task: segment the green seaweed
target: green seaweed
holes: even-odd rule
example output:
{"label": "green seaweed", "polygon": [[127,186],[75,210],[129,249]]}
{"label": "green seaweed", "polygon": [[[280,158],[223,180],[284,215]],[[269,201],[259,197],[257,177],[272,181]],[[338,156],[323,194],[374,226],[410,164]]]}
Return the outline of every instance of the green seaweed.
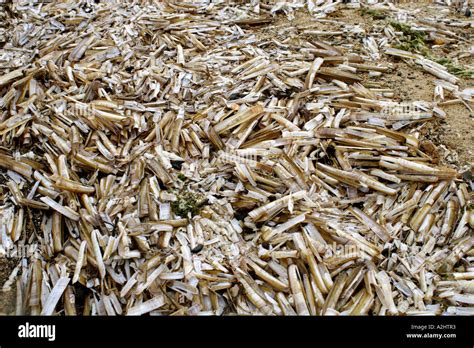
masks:
{"label": "green seaweed", "polygon": [[417,31],[412,29],[408,24],[392,20],[389,22],[392,27],[398,31],[400,31],[406,36],[408,36],[416,38],[425,39],[426,35],[423,31]]}
{"label": "green seaweed", "polygon": [[171,201],[171,206],[173,213],[182,217],[188,217],[189,213],[193,216],[197,215],[204,205],[205,205],[206,201],[201,199],[200,195],[189,191],[184,191],[177,193],[177,200],[172,202]]}
{"label": "green seaweed", "polygon": [[455,63],[450,58],[433,56],[427,44],[428,38],[424,32],[413,30],[409,25],[395,21],[390,21],[390,25],[397,31],[401,31],[403,35],[400,39],[400,44],[396,45],[396,48],[414,53],[418,53],[433,61],[446,67],[448,72],[459,77],[470,78],[474,75],[474,71],[470,70],[463,66]]}
{"label": "green seaweed", "polygon": [[361,9],[360,12],[362,16],[370,16],[375,20],[381,20],[386,19],[387,15],[385,12],[378,10],[367,8],[365,8],[365,7]]}
{"label": "green seaweed", "polygon": [[446,67],[449,73],[450,73],[459,77],[468,78],[472,78],[470,77],[474,75],[474,70],[470,70],[465,67],[461,65],[459,65],[454,62],[449,58],[443,57],[436,57],[428,55],[425,56],[429,59],[430,59],[435,62]]}
{"label": "green seaweed", "polygon": [[394,29],[403,33],[403,35],[400,39],[400,44],[395,47],[406,51],[422,53],[428,49],[426,44],[427,42],[427,37],[425,33],[421,31],[414,30],[407,24],[391,20],[389,23]]}

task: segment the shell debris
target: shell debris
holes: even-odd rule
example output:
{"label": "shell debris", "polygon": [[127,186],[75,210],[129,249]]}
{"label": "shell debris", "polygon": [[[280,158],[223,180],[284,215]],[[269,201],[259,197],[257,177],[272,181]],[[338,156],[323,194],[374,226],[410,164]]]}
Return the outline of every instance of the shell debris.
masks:
{"label": "shell debris", "polygon": [[[345,4],[316,1],[257,1],[233,3],[218,1],[111,2],[73,1],[26,4],[14,1],[4,15],[11,28],[3,33],[5,41],[0,60],[0,253],[16,253],[21,261],[7,284],[16,283],[19,298],[17,312],[28,315],[413,315],[474,314],[474,199],[472,174],[439,164],[423,147],[419,126],[444,117],[441,105],[452,100],[469,105],[473,93],[459,90],[459,79],[440,64],[421,55],[397,48],[398,29],[392,26],[366,37],[360,28],[327,16]],[[392,90],[373,80],[393,69],[380,59],[402,59],[437,77],[435,100],[400,105]],[[425,28],[441,42],[458,38],[447,24],[411,22],[414,31]],[[307,23],[278,25],[276,16],[294,17],[296,11],[307,11],[312,17]],[[274,24],[273,35],[256,35],[253,29]],[[387,3],[376,7],[397,18],[397,6]],[[28,254],[19,254],[19,245],[29,245]],[[343,35],[350,40],[344,44],[332,38]],[[331,31],[319,29],[320,23],[333,25]],[[351,43],[359,42],[359,52]]]}

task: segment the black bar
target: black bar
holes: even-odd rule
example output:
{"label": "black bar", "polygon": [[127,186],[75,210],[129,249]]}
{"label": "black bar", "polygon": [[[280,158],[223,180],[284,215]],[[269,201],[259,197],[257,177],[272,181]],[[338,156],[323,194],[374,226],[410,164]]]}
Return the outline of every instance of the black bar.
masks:
{"label": "black bar", "polygon": [[[41,344],[62,345],[78,344],[111,345],[129,344],[136,346],[147,344],[174,345],[178,344],[197,345],[208,345],[227,343],[241,345],[255,344],[259,345],[274,344],[291,346],[312,343],[336,345],[376,345],[380,346],[393,345],[439,346],[443,345],[473,347],[474,339],[474,318],[449,316],[443,317],[289,317],[161,317],[157,316],[135,317],[13,317],[0,317],[0,344],[1,348],[17,345]],[[27,324],[32,325],[55,325],[55,340],[49,342],[47,338],[18,338],[19,326]],[[407,335],[422,335],[417,337]]]}

